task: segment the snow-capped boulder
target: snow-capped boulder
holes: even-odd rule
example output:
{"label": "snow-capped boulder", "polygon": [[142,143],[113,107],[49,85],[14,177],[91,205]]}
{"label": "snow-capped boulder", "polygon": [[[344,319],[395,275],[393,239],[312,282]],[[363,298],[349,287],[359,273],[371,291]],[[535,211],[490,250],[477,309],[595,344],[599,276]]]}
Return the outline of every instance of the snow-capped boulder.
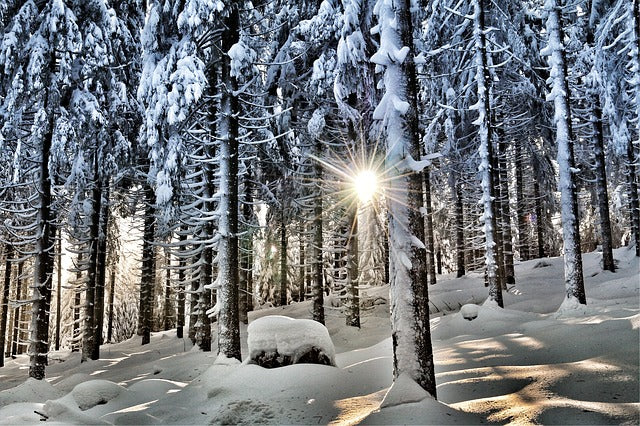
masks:
{"label": "snow-capped boulder", "polygon": [[478,314],[478,305],[474,304],[466,304],[461,307],[460,312],[463,318],[464,318],[469,321],[473,320],[473,319],[477,318]]}
{"label": "snow-capped boulder", "polygon": [[305,319],[294,319],[283,316],[266,316],[255,320],[249,325],[248,330],[249,363],[254,363],[266,368],[272,368],[295,364],[308,363],[335,366],[335,349],[326,327],[316,321]]}

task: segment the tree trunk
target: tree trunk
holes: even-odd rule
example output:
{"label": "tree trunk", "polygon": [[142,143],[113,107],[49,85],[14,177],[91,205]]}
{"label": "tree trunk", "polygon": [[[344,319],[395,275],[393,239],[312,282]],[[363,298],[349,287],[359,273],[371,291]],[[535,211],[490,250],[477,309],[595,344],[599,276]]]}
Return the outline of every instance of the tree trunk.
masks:
{"label": "tree trunk", "polygon": [[242,249],[240,253],[241,263],[239,271],[239,319],[241,323],[248,324],[249,299],[252,297],[252,286],[249,279],[252,267],[250,261],[253,248],[253,235],[251,227],[253,212],[253,200],[252,193],[253,189],[251,179],[251,167],[249,164],[244,181],[244,202],[242,206],[242,215],[245,226],[245,234],[241,241]]}
{"label": "tree trunk", "polygon": [[464,206],[462,198],[462,193],[460,184],[456,182],[455,189],[455,204],[456,242],[456,276],[459,278],[465,275],[465,249],[464,226]]}
{"label": "tree trunk", "polygon": [[95,297],[94,322],[95,326],[93,351],[91,357],[92,361],[99,359],[100,353],[100,347],[103,343],[104,311],[104,307],[107,261],[107,235],[110,215],[109,212],[110,188],[108,179],[102,179],[100,180],[102,199],[100,213],[100,230],[98,236],[98,248],[96,270],[96,288]]}
{"label": "tree trunk", "polygon": [[172,292],[171,289],[171,256],[168,248],[165,253],[166,261],[166,278],[165,285],[164,306],[164,310],[163,314],[164,320],[164,330],[167,331],[171,329],[171,320],[173,317],[173,305],[171,301]]}
{"label": "tree trunk", "polygon": [[[426,246],[418,239],[424,237],[425,221],[419,209],[424,206],[422,173],[400,166],[421,158],[421,146],[418,129],[416,68],[413,58],[416,53],[413,42],[413,28],[411,16],[411,1],[405,0],[395,4],[381,0],[376,3],[376,10],[379,20],[381,45],[371,61],[385,68],[385,94],[374,112],[374,118],[383,120],[387,138],[386,166],[390,173],[387,203],[388,209],[390,261],[390,295],[394,374],[396,379],[402,374],[406,374],[430,394],[436,397],[436,387],[430,331],[426,255]],[[395,53],[402,49],[408,49],[408,60],[399,61]]]}
{"label": "tree trunk", "polygon": [[529,260],[529,252],[528,235],[529,233],[526,221],[526,211],[524,195],[523,167],[522,152],[520,141],[516,140],[514,145],[515,149],[515,166],[516,188],[516,199],[518,238],[518,248],[521,261]]}
{"label": "tree trunk", "polygon": [[628,196],[629,200],[630,218],[631,228],[633,236],[635,239],[635,250],[636,256],[640,256],[640,204],[638,196],[638,187],[636,169],[636,157],[632,141],[630,140],[627,146],[627,160]]}
{"label": "tree trunk", "polygon": [[304,301],[306,292],[305,286],[306,278],[306,259],[305,248],[306,244],[305,229],[304,221],[302,219],[300,222],[299,237],[299,255],[300,259],[299,272],[300,277],[299,279],[298,298],[300,302]]}
{"label": "tree trunk", "polygon": [[107,343],[113,343],[113,331],[114,309],[115,294],[116,282],[116,263],[114,260],[111,266],[110,283],[109,301],[108,302],[109,306],[109,310],[107,330]]}
{"label": "tree trunk", "polygon": [[288,299],[287,295],[288,285],[287,272],[288,268],[287,261],[287,238],[286,229],[285,206],[283,201],[281,208],[280,241],[280,305],[285,307],[288,303]]}
{"label": "tree trunk", "polygon": [[142,336],[142,345],[150,343],[150,337],[153,326],[153,321],[155,298],[155,281],[156,263],[154,246],[155,230],[156,225],[154,204],[155,200],[154,191],[150,185],[145,184],[144,191],[144,201],[145,207],[143,237],[141,278],[140,291],[140,306],[138,328],[138,335]]}
{"label": "tree trunk", "polygon": [[489,299],[495,302],[498,306],[503,307],[502,291],[498,269],[499,265],[495,249],[500,248],[497,232],[497,222],[495,200],[496,196],[495,192],[497,188],[493,168],[494,160],[493,145],[491,141],[492,130],[490,121],[491,113],[489,95],[489,71],[487,63],[487,54],[485,32],[485,15],[484,0],[474,0],[474,28],[476,56],[476,81],[478,88],[478,98],[477,107],[479,116],[476,122],[479,126],[480,150],[481,164],[479,168],[482,176],[482,202],[484,209],[485,260],[487,281],[489,289]]}
{"label": "tree trunk", "polygon": [[240,29],[238,4],[232,4],[226,22],[226,30],[222,38],[222,70],[221,81],[227,86],[222,89],[220,129],[220,176],[221,210],[228,215],[222,215],[219,221],[220,242],[219,285],[218,296],[220,309],[218,319],[218,350],[220,355],[241,360],[240,336],[238,306],[238,166],[238,143],[239,129],[238,125],[239,103],[237,92],[238,86],[236,77],[231,71],[231,59],[227,53],[234,44],[238,42]]}
{"label": "tree trunk", "polygon": [[536,217],[536,234],[538,250],[538,258],[542,258],[546,256],[544,248],[544,230],[543,213],[542,197],[540,191],[540,187],[536,178],[534,181],[535,215]]}
{"label": "tree trunk", "polygon": [[[314,229],[313,250],[313,273],[314,279],[312,283],[313,305],[313,320],[325,324],[324,305],[323,270],[322,248],[323,246],[323,213],[322,190],[316,183],[314,198],[314,212],[313,225]],[[320,163],[316,161],[314,167],[315,176],[316,182],[321,182],[323,177],[322,174],[322,167]],[[319,159],[322,151],[322,142],[319,140],[315,140],[315,154]]]}
{"label": "tree trunk", "polygon": [[428,166],[423,171],[425,202],[425,235],[427,263],[427,276],[428,284],[432,285],[436,284],[435,244],[434,241],[433,214],[431,191],[430,171]]}
{"label": "tree trunk", "polygon": [[[11,353],[12,358],[16,356],[18,352],[20,336],[20,324],[23,311],[19,305],[14,309],[13,326],[13,333]],[[17,270],[16,279],[16,299],[21,301],[23,292],[22,285],[22,276],[23,262],[19,261]]]}
{"label": "tree trunk", "polygon": [[99,239],[100,229],[100,215],[102,208],[102,188],[101,181],[98,176],[99,165],[98,154],[96,151],[93,158],[94,164],[94,187],[92,190],[91,204],[92,210],[90,218],[89,241],[89,252],[88,277],[86,285],[84,315],[83,334],[82,353],[81,362],[85,362],[93,358],[98,344],[96,337],[96,317],[95,313],[96,303],[96,289],[98,285],[98,270],[100,243]]}
{"label": "tree trunk", "polygon": [[[30,346],[29,351],[30,359],[29,376],[38,380],[44,379],[49,347],[49,327],[51,295],[51,280],[54,266],[53,251],[55,228],[53,224],[54,215],[51,209],[52,201],[51,178],[49,171],[49,166],[55,120],[54,108],[51,104],[51,90],[45,85],[47,92],[44,108],[46,112],[48,121],[47,126],[40,149],[40,170],[38,182],[39,204],[37,211],[35,254],[33,291],[32,298],[32,317],[30,331]],[[51,53],[50,71],[55,69],[55,54]],[[48,80],[51,84],[54,79],[49,76]]]}
{"label": "tree trunk", "polygon": [[501,135],[501,139],[498,143],[498,147],[499,151],[498,155],[499,171],[500,179],[501,211],[503,236],[504,276],[505,284],[516,284],[514,267],[513,244],[513,238],[511,230],[511,214],[508,175],[507,169],[508,165],[506,154],[506,144],[503,139],[503,135]]}
{"label": "tree trunk", "polygon": [[72,347],[72,352],[76,352],[80,350],[81,346],[80,314],[81,302],[82,273],[81,266],[83,262],[83,254],[81,250],[77,257],[77,263],[76,282],[74,290],[74,299],[72,337],[73,342]]}
{"label": "tree trunk", "polygon": [[6,244],[4,280],[4,285],[2,295],[2,312],[0,318],[0,367],[4,367],[5,350],[6,344],[5,337],[7,334],[7,323],[9,307],[9,303],[11,279],[12,266],[13,248],[10,244]]}
{"label": "tree trunk", "polygon": [[186,248],[185,244],[187,237],[187,230],[186,225],[183,225],[179,233],[178,276],[177,301],[177,313],[176,326],[177,338],[183,338],[185,321],[185,306],[186,302],[185,285],[185,270],[187,261],[184,255]]}
{"label": "tree trunk", "polygon": [[571,94],[568,81],[567,66],[564,47],[564,33],[562,25],[561,11],[563,7],[562,0],[548,0],[544,7],[548,11],[547,30],[549,42],[551,73],[553,77],[553,87],[551,93],[553,97],[555,110],[556,142],[558,149],[557,159],[559,172],[559,188],[561,195],[561,212],[563,231],[564,253],[564,271],[567,299],[573,299],[582,304],[586,304],[581,251],[581,242],[579,230],[579,216],[576,184],[575,179],[575,162],[573,148],[573,136],[571,118],[570,98]]}
{"label": "tree trunk", "polygon": [[351,225],[347,240],[346,249],[347,266],[346,287],[346,325],[360,328],[359,287],[359,262],[358,239],[358,213],[357,204],[348,207],[347,223]]}
{"label": "tree trunk", "polygon": [[57,266],[57,275],[56,298],[56,317],[55,340],[55,349],[57,352],[60,348],[60,338],[61,316],[62,312],[61,312],[62,278],[62,231],[61,227],[58,231],[58,238],[56,242],[57,250],[56,248]]}

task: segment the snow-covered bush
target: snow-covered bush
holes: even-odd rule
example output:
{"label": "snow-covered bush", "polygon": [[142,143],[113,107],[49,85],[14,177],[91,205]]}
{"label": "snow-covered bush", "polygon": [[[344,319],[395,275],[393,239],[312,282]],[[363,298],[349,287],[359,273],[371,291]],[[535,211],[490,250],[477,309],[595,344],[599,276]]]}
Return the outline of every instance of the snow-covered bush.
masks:
{"label": "snow-covered bush", "polygon": [[253,321],[248,328],[248,338],[249,356],[248,363],[254,363],[266,368],[272,368],[301,363],[310,363],[335,366],[335,349],[326,327],[316,321],[305,319],[294,319],[283,316],[266,316]]}

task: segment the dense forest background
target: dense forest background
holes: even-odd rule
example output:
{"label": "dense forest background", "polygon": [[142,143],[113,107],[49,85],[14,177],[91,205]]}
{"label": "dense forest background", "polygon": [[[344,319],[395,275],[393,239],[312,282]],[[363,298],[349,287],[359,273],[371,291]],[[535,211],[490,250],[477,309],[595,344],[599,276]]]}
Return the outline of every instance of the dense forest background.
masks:
{"label": "dense forest background", "polygon": [[[602,250],[602,268],[615,272],[614,247],[633,245],[640,256],[637,166],[640,135],[640,12],[637,0],[547,1],[350,0],[249,2],[241,1],[165,0],[6,0],[0,3],[0,238],[2,250],[2,315],[0,325],[1,359],[30,350],[32,377],[43,379],[49,347],[82,351],[83,359],[98,359],[101,342],[119,342],[136,333],[148,344],[151,331],[177,329],[205,351],[211,350],[213,326],[221,354],[240,359],[239,326],[251,309],[313,299],[313,319],[324,322],[324,306],[343,307],[346,323],[359,328],[359,310],[372,302],[359,297],[365,288],[391,283],[394,321],[429,317],[427,289],[441,273],[485,270],[490,299],[502,306],[501,292],[518,285],[513,262],[563,254],[568,299],[585,304],[581,252]],[[430,343],[410,349],[428,361]],[[428,391],[434,382],[427,374],[416,380]],[[408,311],[393,291],[409,293]],[[363,178],[370,194],[362,198]]]}

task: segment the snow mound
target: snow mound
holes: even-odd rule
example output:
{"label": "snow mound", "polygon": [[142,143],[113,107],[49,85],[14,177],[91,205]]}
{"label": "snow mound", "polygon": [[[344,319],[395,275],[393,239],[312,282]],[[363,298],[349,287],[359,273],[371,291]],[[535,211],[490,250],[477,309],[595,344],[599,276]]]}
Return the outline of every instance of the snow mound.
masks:
{"label": "snow mound", "polygon": [[101,404],[105,404],[118,396],[127,389],[117,384],[107,380],[93,380],[79,384],[73,389],[71,393],[79,408],[83,411]]}
{"label": "snow mound", "polygon": [[29,377],[25,382],[13,388],[0,392],[0,407],[4,407],[10,404],[26,402],[38,402],[45,401],[49,399],[55,399],[61,397],[65,393],[55,388],[48,382],[44,380],[37,380]]}
{"label": "snow mound", "polygon": [[293,319],[288,317],[275,315],[267,316],[254,320],[248,327],[248,336],[249,362],[256,363],[261,366],[268,368],[301,363],[314,363],[335,366],[335,350],[334,345],[325,326],[315,321],[307,319]]}
{"label": "snow mound", "polygon": [[426,398],[430,397],[429,393],[404,372],[399,377],[395,379],[392,385],[387,392],[380,406],[381,409],[409,403],[420,402]]}
{"label": "snow mound", "polygon": [[83,373],[76,373],[60,381],[54,385],[56,389],[66,392],[70,392],[76,386],[81,383],[93,380],[93,379],[89,374]]}
{"label": "snow mound", "polygon": [[460,312],[463,318],[469,321],[470,321],[478,317],[478,309],[479,311],[478,305],[472,304],[466,304],[461,307]]}

